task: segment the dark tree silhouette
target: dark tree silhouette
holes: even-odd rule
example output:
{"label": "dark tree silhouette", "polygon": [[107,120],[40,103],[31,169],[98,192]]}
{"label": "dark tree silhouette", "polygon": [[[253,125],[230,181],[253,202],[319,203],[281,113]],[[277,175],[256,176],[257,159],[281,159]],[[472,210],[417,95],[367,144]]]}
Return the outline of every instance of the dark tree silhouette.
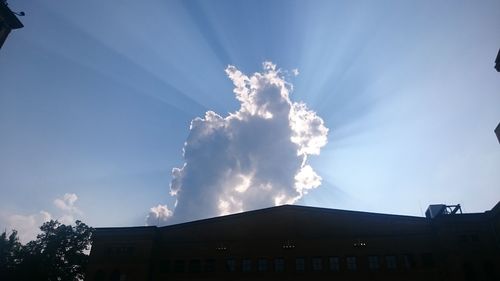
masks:
{"label": "dark tree silhouette", "polygon": [[10,280],[14,279],[15,274],[20,261],[19,256],[22,246],[17,235],[17,231],[13,230],[9,236],[5,231],[0,236],[0,280]]}
{"label": "dark tree silhouette", "polygon": [[0,278],[0,280],[61,281],[70,281],[83,280],[88,258],[86,251],[90,249],[91,236],[93,229],[80,221],[76,221],[75,226],[62,224],[57,221],[52,220],[43,224],[40,228],[42,233],[38,235],[36,240],[30,242],[23,246],[18,241],[16,232],[12,233],[7,241],[5,232],[1,237],[1,245],[7,245],[4,252],[0,252],[2,262],[6,260],[5,278]]}

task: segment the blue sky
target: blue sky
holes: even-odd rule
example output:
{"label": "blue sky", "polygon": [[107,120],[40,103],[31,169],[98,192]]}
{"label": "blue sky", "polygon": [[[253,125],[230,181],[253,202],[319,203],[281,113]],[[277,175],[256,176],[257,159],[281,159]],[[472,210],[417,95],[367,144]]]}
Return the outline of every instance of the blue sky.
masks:
{"label": "blue sky", "polygon": [[[295,89],[290,95],[292,101],[302,101],[322,119],[329,130],[328,142],[319,155],[310,157],[308,162],[322,179],[322,185],[301,198],[297,203],[305,205],[400,214],[419,215],[432,203],[461,203],[465,212],[489,210],[500,198],[500,146],[493,132],[500,119],[500,75],[492,67],[499,47],[500,1],[311,1],[45,1],[11,0],[9,4],[14,11],[25,11],[24,29],[13,31],[0,52],[0,227],[9,227],[18,215],[27,218],[43,210],[58,218],[70,214],[93,226],[143,225],[150,207],[160,204],[174,205],[175,198],[169,195],[172,168],[183,166],[182,149],[188,135],[191,120],[211,110],[225,117],[240,107],[233,93],[233,84],[224,71],[229,64],[249,75],[262,70],[263,61],[271,61],[284,70],[299,69],[300,75],[286,77]],[[67,196],[65,205],[53,203],[55,199],[65,200],[64,194],[76,194],[78,199]]]}

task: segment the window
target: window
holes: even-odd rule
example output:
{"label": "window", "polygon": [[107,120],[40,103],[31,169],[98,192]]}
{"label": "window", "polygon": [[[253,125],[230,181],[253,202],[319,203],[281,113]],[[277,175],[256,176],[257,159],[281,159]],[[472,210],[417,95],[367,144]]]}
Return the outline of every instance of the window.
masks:
{"label": "window", "polygon": [[207,272],[215,272],[215,260],[213,259],[207,259],[206,261],[205,259],[204,271]]}
{"label": "window", "polygon": [[412,254],[407,254],[403,255],[403,263],[404,267],[406,270],[410,270],[410,269],[414,268],[415,264],[415,262],[414,258]]}
{"label": "window", "polygon": [[258,271],[260,272],[264,272],[268,271],[268,260],[266,259],[259,259],[258,262]]}
{"label": "window", "polygon": [[475,267],[473,263],[469,262],[467,262],[462,265],[464,276],[466,281],[470,281],[477,280],[477,272]]}
{"label": "window", "polygon": [[299,272],[304,272],[305,270],[305,259],[303,258],[297,258],[295,259],[296,271]]}
{"label": "window", "polygon": [[242,262],[242,271],[245,272],[251,272],[252,270],[252,260],[250,259],[243,259]]}
{"label": "window", "polygon": [[380,265],[379,264],[379,257],[377,256],[369,256],[368,259],[368,264],[369,268],[371,271],[375,271],[379,270]]}
{"label": "window", "polygon": [[346,258],[347,264],[347,269],[350,271],[356,271],[357,269],[357,264],[356,257],[352,256],[350,256]]}
{"label": "window", "polygon": [[497,276],[496,270],[497,271],[495,264],[491,260],[487,260],[483,262],[483,267],[487,277],[487,280],[495,280],[495,276]]}
{"label": "window", "polygon": [[120,256],[131,255],[134,253],[135,249],[134,247],[130,246],[115,246],[107,248],[107,254],[109,255],[116,256]]}
{"label": "window", "polygon": [[274,268],[275,272],[284,272],[285,266],[284,259],[282,258],[276,258],[274,261]]}
{"label": "window", "polygon": [[423,253],[422,256],[422,262],[424,267],[429,267],[427,268],[434,267],[434,259],[432,253]]}
{"label": "window", "polygon": [[170,271],[170,260],[162,260],[159,265],[160,271],[162,273],[169,273]]}
{"label": "window", "polygon": [[458,244],[463,247],[466,247],[475,246],[478,244],[479,238],[477,234],[462,234],[458,236]]}
{"label": "window", "polygon": [[385,260],[387,268],[390,270],[395,270],[397,267],[397,261],[395,256],[391,255],[390,256],[386,256]]}
{"label": "window", "polygon": [[338,272],[340,269],[339,258],[337,257],[329,257],[329,270],[331,271]]}
{"label": "window", "polygon": [[120,275],[121,275],[119,270],[117,269],[115,269],[111,274],[109,280],[110,281],[120,281]]}
{"label": "window", "polygon": [[127,275],[123,273],[119,273],[121,272],[117,269],[115,269],[112,273],[109,280],[112,281],[126,281],[127,279]]}
{"label": "window", "polygon": [[317,272],[322,271],[323,267],[322,266],[322,258],[318,257],[316,257],[312,259],[312,267],[313,271]]}
{"label": "window", "polygon": [[189,264],[189,272],[197,273],[201,272],[201,261],[197,259],[195,260],[191,260]]}
{"label": "window", "polygon": [[185,272],[185,261],[183,260],[176,260],[174,264],[174,272],[178,273]]}
{"label": "window", "polygon": [[226,271],[229,272],[235,272],[236,270],[236,264],[234,259],[230,258],[231,259],[226,259]]}
{"label": "window", "polygon": [[95,274],[94,280],[99,281],[105,281],[106,279],[106,273],[101,269],[99,269]]}

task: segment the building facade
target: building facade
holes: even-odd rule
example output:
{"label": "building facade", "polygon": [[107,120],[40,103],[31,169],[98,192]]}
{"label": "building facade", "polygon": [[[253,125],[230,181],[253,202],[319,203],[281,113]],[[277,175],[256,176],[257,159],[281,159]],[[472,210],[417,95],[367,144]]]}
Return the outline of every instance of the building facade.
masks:
{"label": "building facade", "polygon": [[456,214],[438,213],[429,218],[349,211],[288,205],[163,227],[96,228],[87,273],[86,281],[179,280],[500,280],[500,202],[489,212],[470,214]]}

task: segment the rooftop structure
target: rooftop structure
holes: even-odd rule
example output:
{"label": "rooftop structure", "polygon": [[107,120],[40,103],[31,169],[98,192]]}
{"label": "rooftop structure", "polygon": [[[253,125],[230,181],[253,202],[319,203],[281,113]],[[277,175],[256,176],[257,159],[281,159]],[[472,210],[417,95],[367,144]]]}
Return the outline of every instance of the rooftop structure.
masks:
{"label": "rooftop structure", "polygon": [[[6,1],[4,0],[0,0],[0,48],[2,47],[12,29],[18,29],[23,27],[23,25],[16,16],[16,14],[12,11],[10,9],[7,5]],[[19,14],[24,16],[24,13]]]}

